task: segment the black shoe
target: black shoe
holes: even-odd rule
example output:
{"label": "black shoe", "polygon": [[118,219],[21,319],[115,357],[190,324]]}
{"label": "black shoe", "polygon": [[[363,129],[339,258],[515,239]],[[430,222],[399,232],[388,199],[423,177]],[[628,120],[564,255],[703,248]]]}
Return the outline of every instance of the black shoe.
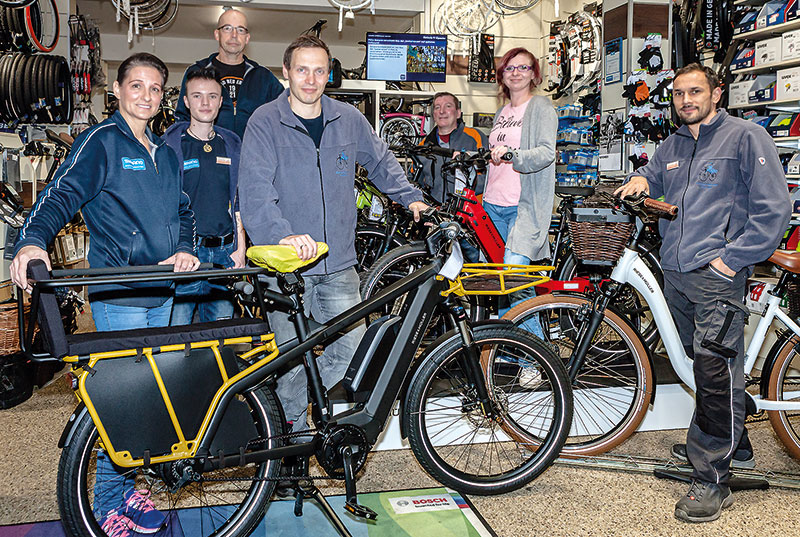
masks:
{"label": "black shoe", "polygon": [[702,482],[695,480],[691,485],[686,495],[676,503],[674,515],[678,519],[685,522],[696,523],[713,521],[719,518],[722,509],[729,507],[733,504],[733,496],[728,486]]}
{"label": "black shoe", "polygon": [[[753,454],[750,454],[749,457],[745,455],[743,459],[741,454],[738,450],[734,455],[730,465],[732,469],[751,469],[755,467],[755,459]],[[686,448],[686,444],[681,443],[675,444],[671,447],[671,455],[676,458],[684,462],[688,462],[688,458]]]}

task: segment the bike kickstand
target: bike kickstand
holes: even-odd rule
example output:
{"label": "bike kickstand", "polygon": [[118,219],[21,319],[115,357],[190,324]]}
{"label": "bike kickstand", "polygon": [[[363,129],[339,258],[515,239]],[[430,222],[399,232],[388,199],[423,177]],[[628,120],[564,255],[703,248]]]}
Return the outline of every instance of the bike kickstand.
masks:
{"label": "bike kickstand", "polygon": [[355,480],[352,461],[352,448],[349,446],[344,446],[341,450],[343,461],[343,468],[345,476],[346,500],[344,508],[353,515],[362,518],[369,520],[377,520],[377,513],[371,509],[358,503]]}
{"label": "bike kickstand", "polygon": [[351,534],[334,510],[330,505],[325,497],[318,488],[314,486],[310,489],[304,490],[305,496],[316,501],[320,506],[327,517],[339,534],[343,537],[352,537]]}

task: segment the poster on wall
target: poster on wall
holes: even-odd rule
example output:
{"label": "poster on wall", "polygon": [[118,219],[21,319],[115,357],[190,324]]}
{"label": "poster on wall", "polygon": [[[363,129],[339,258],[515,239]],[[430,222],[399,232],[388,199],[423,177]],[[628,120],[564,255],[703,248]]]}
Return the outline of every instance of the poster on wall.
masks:
{"label": "poster on wall", "polygon": [[604,50],[604,83],[607,85],[621,82],[622,78],[622,37],[605,43]]}
{"label": "poster on wall", "polygon": [[623,138],[625,109],[619,109],[617,110],[611,110],[603,113],[600,120],[599,135],[599,151],[598,170],[601,172],[614,171],[621,171],[623,160]]}

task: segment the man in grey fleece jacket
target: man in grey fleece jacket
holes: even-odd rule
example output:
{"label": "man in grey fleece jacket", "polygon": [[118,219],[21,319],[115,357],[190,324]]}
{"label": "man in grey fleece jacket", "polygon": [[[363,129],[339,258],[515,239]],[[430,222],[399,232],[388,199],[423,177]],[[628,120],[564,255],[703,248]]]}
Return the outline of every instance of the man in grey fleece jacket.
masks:
{"label": "man in grey fleece jacket", "polygon": [[652,160],[629,177],[629,181],[616,192],[621,196],[643,192],[680,207],[676,220],[661,222],[661,258],[665,279],[665,295],[686,352],[695,360],[696,408],[687,436],[687,443],[674,445],[671,454],[692,463],[694,480],[687,494],[676,503],[675,517],[688,522],[704,522],[717,519],[722,509],[734,503],[728,484],[731,467],[753,467],[753,454],[745,426],[744,358],[744,326],[748,313],[743,303],[747,281],[754,265],[770,257],[785,232],[791,210],[787,186],[774,142],[760,125],[730,116],[716,106],[722,94],[716,74],[709,68],[693,64],[677,70],[673,85],[673,102],[684,125],[658,148]]}
{"label": "man in grey fleece jacket", "polygon": [[[239,184],[240,209],[244,227],[254,244],[286,244],[294,246],[300,259],[310,259],[317,255],[317,241],[327,242],[329,254],[304,272],[306,309],[316,321],[323,323],[361,302],[356,264],[355,242],[356,210],[354,195],[354,170],[357,161],[368,170],[371,181],[394,200],[410,208],[418,219],[420,212],[426,209],[421,192],[409,184],[398,162],[364,117],[354,107],[322,95],[329,75],[330,54],[324,42],[312,36],[301,36],[288,47],[283,57],[283,76],[289,80],[289,89],[275,100],[258,108],[249,120],[242,145]],[[279,379],[277,393],[283,405],[287,420],[293,423],[294,430],[304,430],[307,405],[306,377],[302,366],[297,366]],[[362,323],[326,349],[317,364],[327,389],[342,378],[365,329]],[[286,313],[276,312],[268,316],[279,344],[297,336]]]}

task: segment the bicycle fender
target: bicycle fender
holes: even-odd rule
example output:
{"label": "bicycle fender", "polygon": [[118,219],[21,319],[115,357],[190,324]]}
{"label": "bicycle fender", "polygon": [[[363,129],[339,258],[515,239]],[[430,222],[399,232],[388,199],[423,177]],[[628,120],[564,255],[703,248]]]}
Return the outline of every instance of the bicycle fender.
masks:
{"label": "bicycle fender", "polygon": [[[431,352],[452,338],[460,337],[456,328],[447,332],[428,345],[423,352],[413,363],[402,388],[399,397],[400,404],[399,410],[401,438],[407,439],[407,420],[405,410],[408,388],[416,374],[420,366]],[[512,325],[511,321],[500,319],[487,319],[485,320],[470,322],[470,326],[473,328],[489,325]]]}
{"label": "bicycle fender", "polygon": [[777,360],[778,354],[783,345],[794,335],[790,330],[780,330],[777,334],[776,340],[769,350],[764,362],[762,369],[759,391],[762,399],[767,399],[768,393],[768,381]]}
{"label": "bicycle fender", "polygon": [[74,434],[75,429],[82,419],[84,414],[88,413],[88,409],[83,402],[80,402],[73,412],[71,416],[70,416],[58,442],[58,448],[62,449],[68,446]]}

